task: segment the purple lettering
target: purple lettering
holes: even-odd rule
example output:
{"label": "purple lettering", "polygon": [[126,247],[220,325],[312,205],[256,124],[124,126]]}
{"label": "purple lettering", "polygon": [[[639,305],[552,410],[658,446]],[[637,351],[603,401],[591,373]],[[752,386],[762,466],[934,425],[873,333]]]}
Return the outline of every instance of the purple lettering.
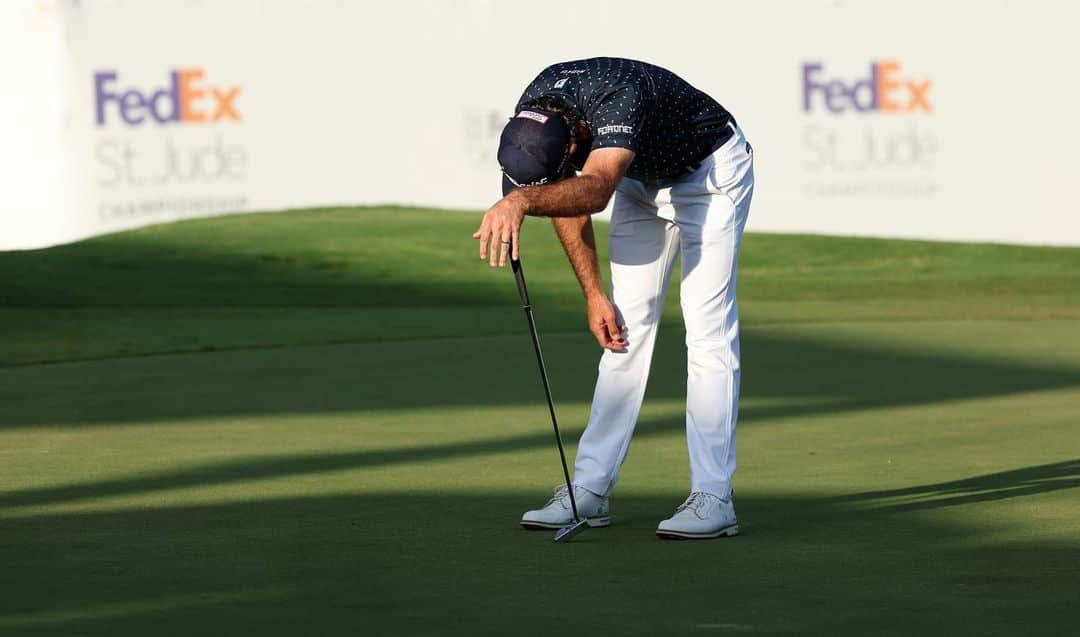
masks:
{"label": "purple lettering", "polygon": [[[164,124],[170,122],[179,122],[180,109],[179,104],[179,72],[174,71],[170,74],[171,82],[170,89],[162,89],[155,92],[152,95],[147,101],[150,112],[154,119],[159,123]],[[164,102],[170,103],[171,110],[167,113],[163,112],[162,106]]]}
{"label": "purple lettering", "polygon": [[145,119],[145,115],[140,111],[146,106],[146,102],[140,92],[134,89],[123,93],[120,97],[120,114],[122,119],[127,123],[133,125],[139,124]]}
{"label": "purple lettering", "polygon": [[115,71],[102,71],[94,74],[95,98],[96,122],[98,126],[103,126],[105,121],[105,102],[108,100],[115,100],[117,96],[115,93],[108,92],[105,85],[108,82],[116,79],[117,75]]}
{"label": "purple lettering", "polygon": [[[852,104],[857,111],[862,112],[874,111],[878,109],[877,82],[877,64],[872,63],[870,68],[871,72],[870,77],[862,81],[856,82],[852,87],[850,92]],[[864,95],[867,99],[860,101],[860,95]]]}
{"label": "purple lettering", "polygon": [[850,100],[850,94],[842,81],[835,80],[828,83],[826,93],[825,104],[828,110],[833,113],[843,113],[846,109],[846,105]]}
{"label": "purple lettering", "polygon": [[824,92],[825,86],[814,82],[812,75],[821,70],[823,65],[820,63],[803,63],[803,109],[806,113],[811,111],[811,101],[812,91]]}

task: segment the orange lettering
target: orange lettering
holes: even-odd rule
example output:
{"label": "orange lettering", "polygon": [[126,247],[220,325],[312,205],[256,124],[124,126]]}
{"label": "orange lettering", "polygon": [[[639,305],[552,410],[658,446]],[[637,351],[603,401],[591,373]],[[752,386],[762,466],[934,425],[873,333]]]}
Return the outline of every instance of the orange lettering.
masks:
{"label": "orange lettering", "polygon": [[900,63],[893,61],[884,61],[876,64],[877,84],[876,88],[879,110],[883,111],[896,112],[901,110],[901,106],[890,98],[890,92],[900,87],[899,83],[890,77],[894,73],[900,69]]}
{"label": "orange lettering", "polygon": [[908,82],[908,86],[910,91],[911,97],[908,107],[909,110],[914,110],[920,108],[927,113],[931,113],[932,109],[928,101],[926,94],[931,85],[931,81],[928,79],[920,83],[912,82]]}
{"label": "orange lettering", "polygon": [[201,69],[181,69],[179,73],[179,87],[180,119],[184,122],[204,122],[207,118],[202,111],[196,110],[193,103],[205,95],[205,91],[194,88],[193,84],[203,78],[205,72]]}
{"label": "orange lettering", "polygon": [[213,96],[217,102],[217,107],[214,114],[213,121],[226,117],[236,122],[243,121],[235,105],[235,101],[240,91],[239,87],[235,86],[227,90],[220,90],[216,88],[211,89]]}

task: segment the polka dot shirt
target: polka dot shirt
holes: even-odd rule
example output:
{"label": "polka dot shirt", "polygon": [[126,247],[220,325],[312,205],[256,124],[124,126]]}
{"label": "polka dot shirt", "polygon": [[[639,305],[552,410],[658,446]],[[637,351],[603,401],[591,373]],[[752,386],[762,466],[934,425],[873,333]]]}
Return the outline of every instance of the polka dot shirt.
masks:
{"label": "polka dot shirt", "polygon": [[560,63],[547,67],[527,87],[518,102],[517,111],[529,102],[543,96],[551,97],[578,110],[588,124],[592,138],[573,159],[579,170],[590,148],[619,147],[635,151],[635,158],[627,172],[628,177],[653,185],[665,184],[708,156],[718,140],[729,135],[731,130],[726,124],[734,119],[719,103],[668,70],[643,62],[620,58],[592,58]]}

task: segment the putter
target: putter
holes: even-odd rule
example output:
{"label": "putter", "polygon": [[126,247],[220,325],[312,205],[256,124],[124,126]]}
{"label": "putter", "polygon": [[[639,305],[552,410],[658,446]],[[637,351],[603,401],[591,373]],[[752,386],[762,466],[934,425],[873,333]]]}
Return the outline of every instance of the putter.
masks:
{"label": "putter", "polygon": [[579,516],[573,489],[568,470],[563,443],[561,437],[545,365],[529,297],[520,260],[511,259],[511,266],[514,274],[522,304],[530,327],[531,335],[550,414],[565,481],[569,496],[574,520],[573,523],[558,530],[554,537],[554,542],[567,542],[587,527],[587,520]]}

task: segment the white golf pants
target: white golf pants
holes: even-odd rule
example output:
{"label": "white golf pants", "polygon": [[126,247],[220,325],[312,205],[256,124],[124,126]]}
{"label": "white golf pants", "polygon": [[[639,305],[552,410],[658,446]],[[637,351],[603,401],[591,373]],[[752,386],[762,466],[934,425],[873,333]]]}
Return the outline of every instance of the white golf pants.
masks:
{"label": "white golf pants", "polygon": [[752,149],[738,128],[733,136],[692,172],[668,188],[651,188],[636,180],[623,178],[615,194],[610,230],[612,301],[627,327],[628,348],[617,352],[606,350],[602,356],[589,421],[578,445],[574,483],[600,495],[608,496],[617,481],[639,414],[649,373],[664,298],[676,255],[682,253],[681,301],[688,353],[686,419],[691,489],[728,498],[736,465],[736,428],[740,378],[739,324],[735,289],[738,252],[751,201],[754,183]]}

